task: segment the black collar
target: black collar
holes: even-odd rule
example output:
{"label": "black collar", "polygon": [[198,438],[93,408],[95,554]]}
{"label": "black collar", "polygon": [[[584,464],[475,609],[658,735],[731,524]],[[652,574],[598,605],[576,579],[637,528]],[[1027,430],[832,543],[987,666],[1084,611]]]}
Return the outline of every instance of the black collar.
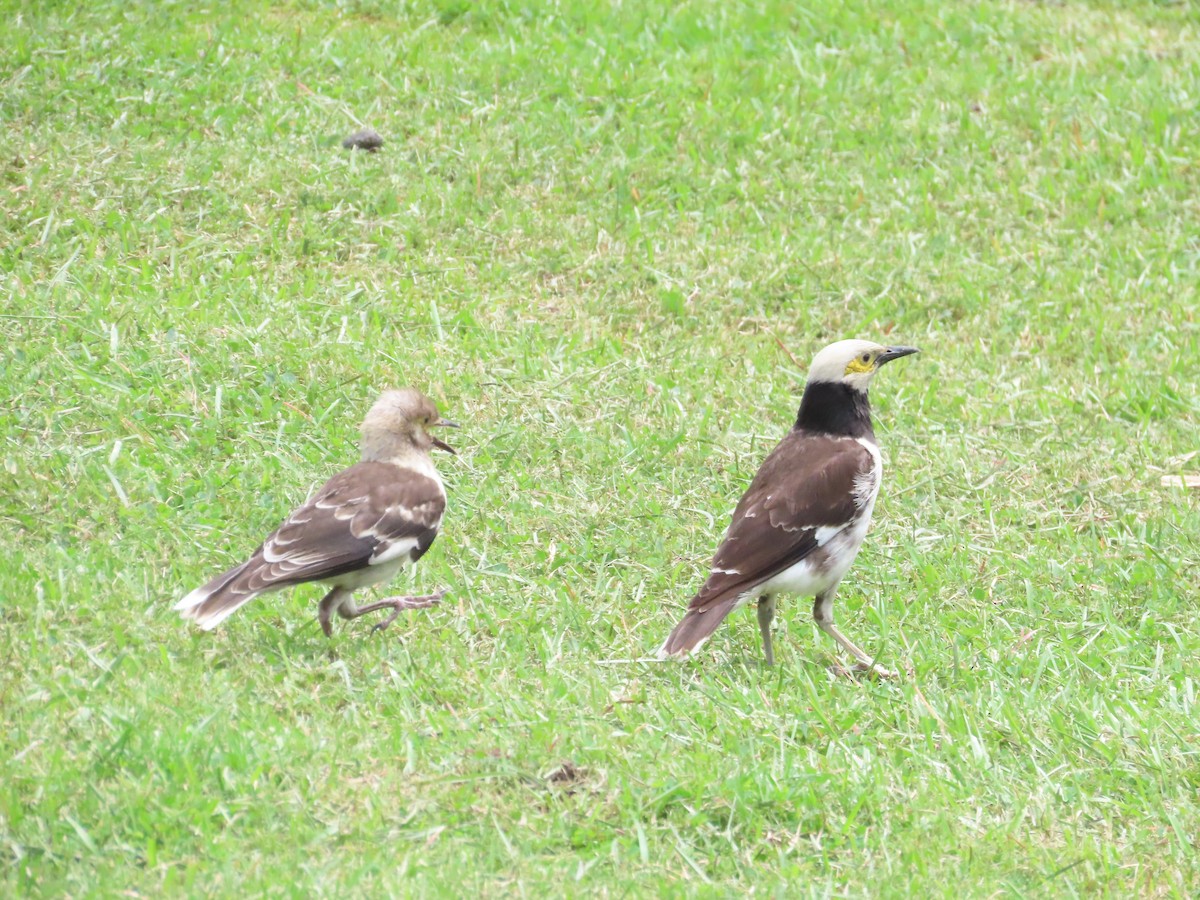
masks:
{"label": "black collar", "polygon": [[808,383],[802,398],[794,428],[798,430],[874,440],[868,397],[865,392],[843,383],[821,381]]}

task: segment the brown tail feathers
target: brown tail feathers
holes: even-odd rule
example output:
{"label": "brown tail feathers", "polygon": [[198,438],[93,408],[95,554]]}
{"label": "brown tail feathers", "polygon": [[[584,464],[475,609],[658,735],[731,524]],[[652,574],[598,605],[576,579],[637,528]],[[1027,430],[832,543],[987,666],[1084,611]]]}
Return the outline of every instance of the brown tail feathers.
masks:
{"label": "brown tail feathers", "polygon": [[193,619],[202,630],[211,630],[244,604],[264,592],[261,588],[257,590],[249,588],[244,577],[249,561],[218,576],[203,586],[194,590],[177,603],[175,607],[184,618]]}
{"label": "brown tail feathers", "polygon": [[683,618],[672,631],[658,652],[659,659],[664,659],[674,656],[683,656],[698,650],[737,605],[739,597],[737,595],[700,606],[691,606]]}

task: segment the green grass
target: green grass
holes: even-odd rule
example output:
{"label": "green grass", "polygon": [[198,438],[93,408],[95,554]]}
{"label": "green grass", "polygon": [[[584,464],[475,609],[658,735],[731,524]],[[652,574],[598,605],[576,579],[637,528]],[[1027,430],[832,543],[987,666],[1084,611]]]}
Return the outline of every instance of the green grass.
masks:
{"label": "green grass", "polygon": [[[1159,484],[1161,475],[1198,472],[1200,328],[1200,15],[1190,3],[850,2],[808,9],[782,3],[324,2],[147,5],[101,1],[81,5],[4,3],[0,15],[0,366],[0,541],[0,893],[7,895],[442,895],[1193,896],[1200,892],[1199,495]],[[891,685],[831,679],[835,645],[812,628],[807,602],[782,604],[775,670],[761,667],[754,615],[738,613],[688,665],[604,664],[652,652],[698,585],[731,507],[794,414],[808,358],[827,341],[852,335],[920,345],[923,354],[884,370],[873,394],[887,474],[871,537],[839,596],[839,621],[851,637],[912,674]],[[212,635],[191,632],[170,609],[176,598],[245,554],[307,491],[356,457],[356,425],[376,392],[397,383],[421,387],[460,423],[458,458],[438,457],[452,497],[441,538],[399,589],[453,588],[444,605],[369,638],[364,623],[321,636],[315,586],[254,602]],[[345,153],[338,140],[365,123],[388,139],[379,155]]]}

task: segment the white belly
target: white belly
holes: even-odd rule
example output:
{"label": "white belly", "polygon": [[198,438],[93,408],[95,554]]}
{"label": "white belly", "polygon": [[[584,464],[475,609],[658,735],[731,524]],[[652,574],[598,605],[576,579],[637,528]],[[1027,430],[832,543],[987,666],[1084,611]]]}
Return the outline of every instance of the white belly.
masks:
{"label": "white belly", "polygon": [[737,603],[741,606],[765,594],[779,593],[800,596],[816,596],[836,586],[849,570],[869,529],[881,479],[882,469],[881,459],[877,448],[865,440],[857,439],[871,454],[875,464],[870,475],[863,480],[859,488],[861,501],[858,518],[840,530],[821,528],[817,530],[818,549],[809,557],[791,566],[747,592]]}
{"label": "white belly", "polygon": [[374,565],[369,565],[361,569],[338,576],[325,582],[351,590],[354,590],[389,581],[411,560],[410,553],[405,553],[399,556]]}
{"label": "white belly", "polygon": [[870,523],[871,511],[869,507],[858,522],[830,537],[811,557],[800,561],[764,582],[752,592],[756,596],[771,593],[780,593],[801,596],[813,596],[823,593],[836,585],[844,576],[854,561]]}

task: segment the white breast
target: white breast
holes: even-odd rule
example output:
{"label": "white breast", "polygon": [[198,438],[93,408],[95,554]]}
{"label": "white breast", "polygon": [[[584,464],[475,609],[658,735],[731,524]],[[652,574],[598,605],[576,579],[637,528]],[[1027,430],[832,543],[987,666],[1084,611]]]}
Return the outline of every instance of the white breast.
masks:
{"label": "white breast", "polygon": [[816,536],[820,550],[776,575],[746,594],[739,606],[766,593],[783,593],[800,596],[814,596],[830,589],[842,579],[852,564],[869,528],[881,481],[882,463],[878,447],[872,442],[859,438],[858,442],[868,450],[874,463],[871,469],[855,480],[854,493],[858,514],[841,528],[827,526],[817,529]]}
{"label": "white breast", "polygon": [[353,590],[389,581],[397,574],[399,570],[411,561],[411,551],[377,564],[370,564],[364,567],[328,580],[327,582],[347,589]]}

